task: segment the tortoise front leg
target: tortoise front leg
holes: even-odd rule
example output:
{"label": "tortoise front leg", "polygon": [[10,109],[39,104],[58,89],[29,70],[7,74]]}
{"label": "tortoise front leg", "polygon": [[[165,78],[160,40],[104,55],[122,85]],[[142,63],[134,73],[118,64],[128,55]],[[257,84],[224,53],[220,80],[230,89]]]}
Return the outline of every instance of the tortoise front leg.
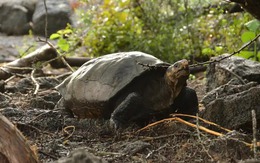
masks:
{"label": "tortoise front leg", "polygon": [[196,115],[197,112],[198,114],[198,100],[196,92],[192,89],[187,87],[184,87],[181,91],[177,98],[174,101],[174,103],[171,108],[172,109],[172,113],[176,112],[179,113],[192,115]]}
{"label": "tortoise front leg", "polygon": [[149,119],[149,110],[145,105],[145,103],[143,99],[139,94],[135,93],[131,93],[119,104],[111,115],[110,122],[111,127],[113,127],[116,129],[118,129],[128,124],[129,123],[135,122],[135,123],[139,124],[143,123]]}

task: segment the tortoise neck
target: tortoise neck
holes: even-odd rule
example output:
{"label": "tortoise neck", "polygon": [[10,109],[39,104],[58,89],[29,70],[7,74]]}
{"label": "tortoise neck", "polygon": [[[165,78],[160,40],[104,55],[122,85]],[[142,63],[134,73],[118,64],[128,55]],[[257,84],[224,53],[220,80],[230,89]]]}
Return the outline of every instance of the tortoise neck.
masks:
{"label": "tortoise neck", "polygon": [[181,79],[174,78],[175,80],[168,79],[170,78],[165,75],[164,77],[165,79],[166,84],[165,84],[168,88],[168,89],[172,91],[172,97],[170,98],[174,99],[178,96],[183,87],[186,86],[186,77],[185,79],[183,78],[179,78]]}

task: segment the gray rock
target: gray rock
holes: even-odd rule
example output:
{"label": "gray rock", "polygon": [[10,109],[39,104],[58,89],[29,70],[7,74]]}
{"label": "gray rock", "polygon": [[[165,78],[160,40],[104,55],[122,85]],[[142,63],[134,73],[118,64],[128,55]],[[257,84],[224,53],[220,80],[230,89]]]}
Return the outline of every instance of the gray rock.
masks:
{"label": "gray rock", "polygon": [[25,34],[29,32],[29,29],[31,29],[30,22],[32,18],[32,14],[34,10],[35,5],[37,1],[38,0],[1,0],[0,3],[0,31],[8,34],[9,35],[20,35]]}
{"label": "gray rock", "polygon": [[124,148],[123,149],[121,152],[122,153],[130,155],[134,155],[139,152],[140,152],[145,149],[151,146],[151,144],[149,143],[138,140],[139,141],[131,142],[127,142],[124,144],[123,145]]}
{"label": "gray rock", "polygon": [[11,99],[12,98],[4,94],[0,93],[0,108],[2,108],[7,107],[10,103]]}
{"label": "gray rock", "polygon": [[[50,0],[46,0],[46,4],[48,12],[47,14],[48,20],[48,28],[47,26],[48,35],[52,34],[61,29],[64,29],[67,25],[68,23],[72,23],[70,16],[71,17],[72,10],[68,2],[69,1],[59,0],[54,0],[56,1]],[[34,11],[33,18],[33,30],[34,34],[41,35],[45,36],[45,19],[46,13],[44,3],[44,1],[39,1],[36,6],[35,13]]]}
{"label": "gray rock", "polygon": [[237,163],[260,163],[260,160],[258,159],[249,159],[245,160],[241,160]]}
{"label": "gray rock", "polygon": [[56,161],[52,163],[106,163],[108,162],[103,159],[99,157],[95,156],[91,153],[90,154],[87,150],[83,149],[78,149],[74,151],[66,158],[62,158],[57,161]]}
{"label": "gray rock", "polygon": [[258,85],[257,84],[256,82],[251,82],[244,85],[241,85],[234,82],[238,81],[234,79],[228,83],[213,90],[209,92],[203,97],[201,101],[203,105],[207,107],[211,102],[213,102],[218,99],[225,98],[231,95],[234,95],[241,92],[248,90],[253,87]]}
{"label": "gray rock", "polygon": [[[227,83],[232,79],[238,79],[237,75],[238,76],[243,80],[260,82],[260,63],[258,62],[253,61],[244,59],[244,58],[232,56],[232,57],[222,60],[221,62],[210,64],[207,70],[206,77],[207,78],[206,87],[207,91],[213,90],[213,89],[218,87]],[[224,54],[224,55],[213,58],[214,59],[218,59],[223,57],[227,55],[228,54]],[[237,81],[240,82],[241,84],[241,81]]]}
{"label": "gray rock", "polygon": [[[199,115],[203,118],[216,123],[224,127],[232,129],[242,129],[246,131],[251,131],[252,120],[251,111],[254,109],[256,112],[256,117],[258,122],[260,122],[260,85],[254,82],[251,82],[244,85],[238,85],[226,84],[210,92],[201,100],[204,105],[206,109]],[[259,129],[259,123],[258,126]]]}

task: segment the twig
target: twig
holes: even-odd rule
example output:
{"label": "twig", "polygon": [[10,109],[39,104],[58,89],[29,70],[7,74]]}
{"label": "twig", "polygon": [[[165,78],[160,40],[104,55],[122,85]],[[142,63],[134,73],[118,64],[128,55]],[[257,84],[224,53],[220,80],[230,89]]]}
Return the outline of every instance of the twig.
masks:
{"label": "twig", "polygon": [[201,141],[200,133],[199,128],[199,117],[197,112],[196,117],[196,129],[199,141],[200,140]]}
{"label": "twig", "polygon": [[28,127],[28,128],[36,130],[37,132],[49,135],[53,135],[54,134],[46,131],[43,131],[36,127],[32,125],[25,123],[17,122],[13,123],[17,126],[17,129],[18,127],[20,131],[22,129],[18,126],[22,126],[20,127],[24,126]]}
{"label": "twig", "polygon": [[44,0],[44,5],[46,14],[45,15],[45,40],[47,43],[48,39],[48,28],[47,30],[48,26],[48,9],[46,4],[46,0]]}
{"label": "twig", "polygon": [[206,149],[202,140],[200,136],[199,125],[199,117],[197,112],[196,117],[196,128],[198,139],[202,147],[205,152],[209,157],[212,161],[214,161],[213,157],[209,154],[208,150]]}
{"label": "twig", "polygon": [[39,84],[34,77],[34,76],[36,69],[33,69],[30,76],[32,80],[35,85],[35,90],[33,94],[34,95],[36,95],[39,89],[40,85]]}
{"label": "twig", "polygon": [[182,135],[189,135],[190,137],[190,134],[188,133],[183,133],[177,134],[179,133],[172,133],[174,134],[162,135],[155,137],[148,137],[138,136],[139,139],[140,137],[142,141],[152,141],[160,139],[162,139],[175,136]]}
{"label": "twig", "polygon": [[58,55],[61,59],[64,64],[70,69],[70,71],[74,72],[74,70],[67,62],[59,51],[60,50],[57,50],[51,42],[44,40],[42,40],[42,39],[38,37],[38,41],[47,43],[51,48],[55,49]]}
{"label": "twig", "polygon": [[207,124],[215,126],[227,132],[231,132],[232,131],[228,129],[221,126],[217,124],[204,119],[200,117],[195,116],[186,114],[172,114],[170,115],[174,117],[177,116],[190,117],[191,118],[198,119],[204,122],[204,123],[208,123]]}
{"label": "twig", "polygon": [[[75,131],[75,126],[65,126],[67,127],[63,128],[63,132],[69,135],[65,138],[64,139],[66,140],[70,138],[74,133]],[[70,134],[67,130],[70,128],[72,128],[73,129],[71,133]]]}
{"label": "twig", "polygon": [[38,39],[39,41],[47,43],[49,46],[56,50],[56,51],[59,56],[59,58],[60,56],[62,61],[73,73],[74,71],[74,70],[67,62],[61,54],[48,40],[48,28],[47,30],[48,26],[48,10],[46,2],[46,0],[44,0],[44,5],[46,13],[45,18],[45,40],[41,40],[38,36]]}
{"label": "twig", "polygon": [[24,56],[33,46],[34,45],[30,45],[20,56]]}
{"label": "twig", "polygon": [[165,144],[157,149],[155,150],[153,150],[147,154],[146,159],[148,159],[153,153],[157,152],[162,149],[166,147],[167,147],[168,143]]}
{"label": "twig", "polygon": [[[140,132],[149,128],[156,125],[160,124],[164,122],[173,121],[178,121],[182,123],[192,127],[194,128],[198,127],[194,124],[189,122],[177,117],[173,117],[175,118],[168,118],[152,123],[136,131],[136,132]],[[199,129],[213,135],[218,136],[223,136],[223,134],[212,130],[206,128],[202,126],[198,126]]]}
{"label": "twig", "polygon": [[5,80],[4,82],[7,83],[16,77],[16,75],[12,75],[12,76]]}
{"label": "twig", "polygon": [[218,66],[218,68],[219,68],[228,72],[237,78],[241,83],[245,85],[246,83],[240,76],[233,72],[223,67]]}
{"label": "twig", "polygon": [[[21,70],[30,71],[34,69],[30,67],[17,67],[5,65],[5,66],[2,67],[4,68],[16,70]],[[11,73],[7,71],[6,71],[4,72]]]}
{"label": "twig", "polygon": [[37,119],[43,115],[47,114],[48,113],[53,112],[53,110],[49,110],[47,111],[42,113],[37,116],[33,119],[28,122],[28,124],[30,124]]}
{"label": "twig", "polygon": [[255,110],[250,111],[252,112],[252,122],[253,136],[253,143],[252,141],[253,145],[254,159],[257,159],[257,140],[256,136],[257,132],[257,125],[256,114]]}
{"label": "twig", "polygon": [[215,62],[219,62],[234,55],[239,53],[250,45],[257,40],[260,36],[260,34],[258,34],[254,39],[245,44],[240,48],[236,51],[235,51],[232,53],[222,58],[213,60],[211,61],[204,62],[191,65],[189,66],[192,67],[199,66],[201,65],[215,63]]}

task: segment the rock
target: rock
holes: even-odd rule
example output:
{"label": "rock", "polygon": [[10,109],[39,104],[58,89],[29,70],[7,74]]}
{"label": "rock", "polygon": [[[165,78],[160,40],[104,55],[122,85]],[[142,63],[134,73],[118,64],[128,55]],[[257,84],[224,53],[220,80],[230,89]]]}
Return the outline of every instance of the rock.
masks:
{"label": "rock", "polygon": [[230,82],[213,90],[209,92],[203,97],[202,101],[203,105],[207,107],[210,103],[217,99],[226,98],[228,96],[232,95],[248,90],[252,87],[257,86],[257,83],[255,82],[251,82],[244,85],[240,85],[236,83],[236,80],[231,80]]}
{"label": "rock", "polygon": [[34,9],[35,3],[36,5],[37,0],[1,0],[0,5],[0,31],[6,33],[10,35],[18,35],[27,34],[31,28],[30,23]]}
{"label": "rock", "polygon": [[247,159],[245,160],[241,160],[237,163],[260,163],[260,160],[258,159]]}
{"label": "rock", "polygon": [[[59,0],[54,1],[52,0],[46,0],[46,3],[48,11],[47,18],[48,16],[48,28],[47,26],[48,35],[52,34],[61,29],[64,29],[67,25],[69,23],[71,24],[72,22],[70,18],[72,11],[72,10],[68,2],[69,1]],[[45,17],[46,13],[44,3],[44,1],[39,1],[36,6],[35,13],[34,11],[33,18],[33,30],[34,34],[41,35],[45,36]]]}
{"label": "rock", "polygon": [[[218,87],[227,83],[232,79],[237,79],[239,78],[235,76],[239,76],[239,77],[244,80],[260,82],[260,63],[242,58],[240,57],[232,56],[232,57],[225,59],[220,62],[218,62],[210,64],[207,70],[206,77],[207,78],[206,87],[207,91],[213,90],[213,89]],[[212,58],[214,59],[218,59],[223,57],[227,55],[228,54],[226,54],[216,57]],[[239,81],[240,83],[243,81]]]}
{"label": "rock", "polygon": [[53,162],[54,163],[106,163],[108,162],[103,159],[99,157],[95,156],[91,153],[90,153],[85,149],[78,149],[74,151],[66,158],[62,158],[57,161]]}
{"label": "rock", "polygon": [[140,152],[145,149],[151,146],[151,144],[149,143],[138,140],[139,141],[131,142],[127,142],[123,145],[124,147],[121,153],[123,153],[129,155],[134,155],[139,152]]}
{"label": "rock", "polygon": [[251,111],[254,109],[256,112],[256,117],[259,124],[257,125],[259,129],[260,121],[260,115],[259,117],[260,111],[260,86],[255,82],[251,82],[244,85],[235,85],[228,83],[210,92],[201,100],[204,105],[206,109],[199,115],[203,118],[216,123],[224,127],[231,129],[242,129],[246,131],[252,131],[252,120]]}
{"label": "rock", "polygon": [[10,103],[11,99],[12,98],[2,93],[0,93],[0,108],[2,108],[7,107]]}

